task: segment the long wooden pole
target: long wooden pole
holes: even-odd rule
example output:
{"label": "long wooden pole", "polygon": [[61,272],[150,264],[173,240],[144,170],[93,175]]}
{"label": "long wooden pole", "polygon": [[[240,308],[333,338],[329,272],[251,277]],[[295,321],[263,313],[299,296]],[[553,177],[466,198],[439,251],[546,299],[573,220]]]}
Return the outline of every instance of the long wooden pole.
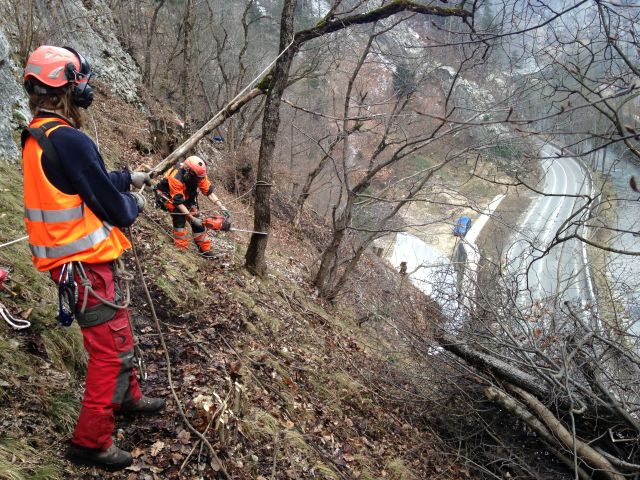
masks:
{"label": "long wooden pole", "polygon": [[197,144],[203,138],[224,122],[228,118],[232,116],[246,104],[264,93],[261,89],[256,87],[250,90],[232,102],[226,107],[212,118],[204,125],[192,135],[181,145],[158,164],[149,172],[152,178],[162,173],[179,160],[187,155]]}

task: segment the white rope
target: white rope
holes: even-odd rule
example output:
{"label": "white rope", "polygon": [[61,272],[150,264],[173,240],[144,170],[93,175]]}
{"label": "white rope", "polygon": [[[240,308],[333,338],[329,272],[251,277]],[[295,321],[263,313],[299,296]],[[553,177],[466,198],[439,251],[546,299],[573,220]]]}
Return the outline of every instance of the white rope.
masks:
{"label": "white rope", "polygon": [[29,235],[25,235],[25,236],[19,238],[2,244],[0,244],[0,248],[4,248],[5,247],[19,242],[27,239]]}
{"label": "white rope", "polygon": [[5,320],[8,325],[17,330],[28,328],[32,325],[30,321],[26,320],[13,317],[9,311],[4,304],[0,303],[0,316]]}
{"label": "white rope", "polygon": [[[7,308],[4,304],[0,303],[0,315],[5,321],[8,325],[17,330],[28,328],[32,325],[30,321],[26,320],[13,317]],[[19,238],[2,244],[0,244],[0,249],[24,240],[28,238],[28,234],[24,236]]]}
{"label": "white rope", "polygon": [[213,119],[225,111],[230,105],[250,88],[252,87],[254,83],[262,77],[277,61],[281,57],[285,54],[295,41],[295,35],[292,40],[282,52],[257,76],[237,95],[219,112],[213,117]]}
{"label": "white rope", "polygon": [[[289,49],[293,45],[295,41],[295,36],[283,51],[279,53],[280,54],[252,80],[230,101],[217,113],[210,119],[208,123],[222,114],[239,98],[261,78]],[[143,193],[145,190],[145,184],[139,189],[138,193]],[[152,172],[155,167],[155,165],[152,169]]]}

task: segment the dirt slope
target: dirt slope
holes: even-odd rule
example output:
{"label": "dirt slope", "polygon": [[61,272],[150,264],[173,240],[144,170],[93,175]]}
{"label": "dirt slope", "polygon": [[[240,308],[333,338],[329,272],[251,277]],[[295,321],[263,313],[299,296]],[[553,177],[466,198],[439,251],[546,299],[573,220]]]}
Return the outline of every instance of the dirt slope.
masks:
{"label": "dirt slope", "polygon": [[[215,248],[220,257],[216,262],[199,258],[194,250],[181,254],[172,249],[168,220],[160,211],[150,209],[131,229],[161,320],[169,351],[173,383],[191,424],[208,435],[231,479],[361,478],[378,479],[468,478],[469,473],[448,456],[440,440],[408,409],[386,379],[403,379],[403,364],[388,353],[394,349],[392,335],[384,325],[363,317],[361,305],[385,304],[389,315],[401,315],[401,306],[392,307],[400,279],[375,258],[365,259],[360,286],[351,286],[349,295],[332,307],[317,300],[307,278],[317,251],[312,240],[323,232],[307,228],[304,235],[291,232],[285,218],[277,220],[271,239],[269,256],[270,274],[264,280],[251,277],[241,266],[247,238],[235,233],[216,239]],[[0,479],[107,478],[146,479],[169,478],[223,478],[221,469],[185,428],[168,388],[167,363],[137,278],[132,291],[136,329],[145,356],[147,377],[142,386],[146,393],[171,398],[163,415],[141,419],[117,418],[117,443],[134,452],[135,464],[127,471],[111,474],[91,469],[77,469],[62,458],[79,407],[85,361],[79,329],[55,327],[56,297],[48,277],[33,270],[25,242],[0,250],[0,266],[11,268],[10,279],[0,294],[0,300],[15,314],[21,313],[34,323],[30,330],[15,332],[0,322]],[[85,129],[97,141],[110,167],[157,162],[157,156],[145,157],[136,150],[136,140],[149,141],[145,115],[103,91]],[[1,241],[23,236],[20,173],[12,166],[0,165]],[[219,189],[224,202],[233,206],[235,225],[250,226],[250,207]],[[134,272],[132,256],[127,256],[128,267]]]}

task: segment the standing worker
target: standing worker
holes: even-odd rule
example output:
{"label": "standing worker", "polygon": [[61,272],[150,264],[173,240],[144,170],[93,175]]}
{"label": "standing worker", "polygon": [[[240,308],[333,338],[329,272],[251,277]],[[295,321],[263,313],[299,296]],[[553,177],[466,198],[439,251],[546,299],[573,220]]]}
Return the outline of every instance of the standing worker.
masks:
{"label": "standing worker", "polygon": [[[163,408],[165,400],[143,396],[137,383],[134,365],[134,343],[129,316],[119,285],[116,261],[131,244],[119,228],[131,226],[146,203],[141,194],[129,191],[131,184],[138,188],[152,183],[147,173],[122,171],[107,172],[102,158],[94,142],[78,129],[82,126],[81,108],[89,108],[93,99],[93,91],[89,83],[92,72],[90,66],[78,52],[68,47],[40,46],[29,57],[25,71],[24,84],[34,118],[22,134],[25,220],[33,262],[38,271],[48,271],[58,285],[60,297],[70,298],[69,325],[75,315],[83,335],[85,348],[89,356],[82,407],[67,454],[71,462],[114,470],[125,468],[132,463],[132,455],[113,445],[114,410],[150,414]],[[65,312],[61,301],[60,322]]]}
{"label": "standing worker", "polygon": [[228,211],[218,198],[213,191],[213,187],[207,176],[206,165],[202,159],[196,156],[190,156],[182,163],[170,169],[156,187],[157,203],[165,210],[171,213],[173,228],[174,245],[180,249],[187,249],[189,244],[187,236],[186,221],[190,223],[193,235],[193,239],[201,254],[205,257],[213,257],[211,250],[211,243],[201,219],[198,218],[198,206],[197,199],[199,191],[217,205],[226,220],[230,215]]}

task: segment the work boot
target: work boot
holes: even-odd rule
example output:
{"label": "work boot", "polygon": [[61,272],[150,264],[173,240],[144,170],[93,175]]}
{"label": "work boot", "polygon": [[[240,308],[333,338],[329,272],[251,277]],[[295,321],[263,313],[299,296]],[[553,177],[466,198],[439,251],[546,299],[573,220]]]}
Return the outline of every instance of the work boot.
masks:
{"label": "work boot", "polygon": [[215,259],[217,258],[214,253],[210,250],[205,251],[201,252],[200,253],[202,257],[210,259]]}
{"label": "work boot", "polygon": [[147,414],[156,413],[165,407],[165,400],[162,398],[158,398],[143,396],[136,402],[123,403],[121,406],[120,412],[130,414]]}
{"label": "work boot", "polygon": [[104,469],[110,471],[114,471],[124,469],[132,464],[133,458],[131,454],[118,448],[114,443],[106,450],[102,450],[84,447],[71,443],[66,454],[67,459],[76,465],[85,466],[92,466]]}

